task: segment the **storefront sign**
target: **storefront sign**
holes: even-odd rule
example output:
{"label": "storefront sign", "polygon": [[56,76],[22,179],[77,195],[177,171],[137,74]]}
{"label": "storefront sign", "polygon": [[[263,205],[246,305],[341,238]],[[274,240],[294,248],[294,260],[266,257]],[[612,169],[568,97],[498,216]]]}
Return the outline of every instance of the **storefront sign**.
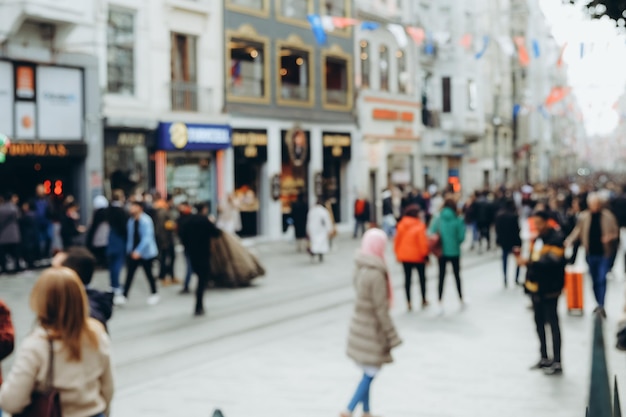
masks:
{"label": "storefront sign", "polygon": [[176,123],[162,123],[159,125],[158,142],[159,149],[164,150],[204,151],[219,150],[231,147],[231,128],[227,125],[210,125],[188,124],[178,122]]}
{"label": "storefront sign", "polygon": [[0,61],[0,109],[4,109],[0,113],[0,133],[1,133],[11,136],[14,134],[13,127],[13,100],[14,98],[12,65],[7,62]]}
{"label": "storefront sign", "polygon": [[141,129],[137,130],[123,129],[105,129],[105,145],[109,147],[113,146],[126,147],[135,147],[139,146],[152,147],[154,146],[154,131],[145,130]]}
{"label": "storefront sign", "polygon": [[322,137],[325,158],[347,159],[349,160],[351,156],[351,136],[347,133],[341,133],[323,132]]}
{"label": "storefront sign", "polygon": [[375,120],[400,121],[409,122],[413,122],[415,117],[413,112],[402,112],[394,110],[378,108],[374,108],[372,112],[372,118]]}
{"label": "storefront sign", "polygon": [[243,130],[235,129],[232,133],[232,145],[234,149],[236,160],[246,160],[252,162],[263,163],[267,161],[267,153],[268,135],[266,130]]}
{"label": "storefront sign", "polygon": [[8,148],[7,157],[49,157],[53,158],[72,157],[85,157],[87,154],[87,145],[83,143],[77,144],[72,143],[70,144],[33,142],[11,142],[11,146]]}
{"label": "storefront sign", "polygon": [[81,69],[48,66],[37,66],[37,90],[38,138],[45,140],[81,140],[83,136],[83,74]]}
{"label": "storefront sign", "polygon": [[17,98],[24,99],[30,99],[34,98],[35,94],[35,89],[34,68],[29,65],[19,65],[16,69],[16,90],[15,94]]}

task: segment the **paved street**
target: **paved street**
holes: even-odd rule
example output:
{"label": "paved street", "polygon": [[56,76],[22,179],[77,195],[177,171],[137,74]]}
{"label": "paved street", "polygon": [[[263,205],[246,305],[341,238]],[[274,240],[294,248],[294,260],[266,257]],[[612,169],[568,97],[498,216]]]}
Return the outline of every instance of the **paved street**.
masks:
{"label": "paved street", "polygon": [[[193,297],[178,295],[179,286],[162,289],[162,303],[155,307],[147,307],[148,284],[138,276],[129,305],[116,311],[110,327],[113,342],[117,390],[113,410],[114,417],[149,415],[210,417],[213,408],[220,407],[226,417],[302,416],[307,417],[335,416],[345,406],[360,376],[359,371],[344,354],[353,296],[351,284],[352,259],[357,243],[342,237],[336,251],[328,256],[326,264],[313,264],[284,243],[255,246],[269,273],[252,288],[236,290],[211,290],[207,296],[208,316],[200,319],[192,318]],[[452,276],[446,284],[446,315],[437,318],[431,310],[406,313],[400,268],[394,261],[392,268],[396,291],[393,315],[404,344],[394,352],[396,362],[383,370],[373,387],[373,410],[384,416],[502,416],[584,416],[590,367],[593,302],[588,298],[584,317],[562,315],[565,375],[561,378],[550,378],[527,369],[537,358],[537,343],[528,302],[519,289],[502,289],[497,252],[482,255],[468,254],[464,259],[463,280],[470,308],[459,312]],[[0,277],[0,293],[13,309],[19,338],[26,334],[34,321],[27,307],[27,296],[35,276]],[[612,349],[615,326],[624,302],[622,277],[610,283],[608,302],[607,341],[612,371],[619,373],[625,387],[624,356]],[[436,267],[429,268],[428,292],[432,302],[436,296]],[[106,287],[106,273],[98,273],[96,287]]]}

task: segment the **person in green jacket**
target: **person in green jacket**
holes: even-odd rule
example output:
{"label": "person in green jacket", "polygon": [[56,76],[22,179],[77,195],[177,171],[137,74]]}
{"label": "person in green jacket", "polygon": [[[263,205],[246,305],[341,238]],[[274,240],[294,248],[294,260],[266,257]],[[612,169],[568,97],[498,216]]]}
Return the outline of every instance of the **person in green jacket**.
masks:
{"label": "person in green jacket", "polygon": [[441,241],[442,251],[442,255],[439,259],[439,314],[443,314],[442,298],[447,264],[451,262],[456,282],[457,290],[463,308],[465,305],[462,293],[460,274],[460,264],[461,246],[465,239],[465,227],[463,219],[457,215],[457,209],[455,201],[451,199],[447,199],[439,215],[430,223],[429,234],[439,234]]}

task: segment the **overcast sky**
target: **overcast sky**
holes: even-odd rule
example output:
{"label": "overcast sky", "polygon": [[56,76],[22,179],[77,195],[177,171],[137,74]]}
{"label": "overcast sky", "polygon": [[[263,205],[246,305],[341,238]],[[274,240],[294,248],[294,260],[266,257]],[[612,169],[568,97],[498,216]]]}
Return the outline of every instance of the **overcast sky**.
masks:
{"label": "overcast sky", "polygon": [[[567,43],[564,59],[568,66],[569,80],[584,115],[588,135],[601,135],[609,133],[615,129],[620,118],[612,106],[625,91],[626,85],[626,36],[618,34],[614,22],[607,20],[589,20],[579,6],[564,5],[561,0],[540,0],[541,7],[552,29],[553,35],[560,45]],[[581,43],[584,43],[584,54],[581,58]]]}

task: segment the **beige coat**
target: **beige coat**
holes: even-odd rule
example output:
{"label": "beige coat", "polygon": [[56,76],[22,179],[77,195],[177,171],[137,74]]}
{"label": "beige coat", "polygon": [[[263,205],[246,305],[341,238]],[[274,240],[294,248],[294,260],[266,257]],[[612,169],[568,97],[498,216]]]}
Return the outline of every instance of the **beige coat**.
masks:
{"label": "beige coat", "polygon": [[[82,359],[79,363],[67,361],[67,355],[60,341],[53,342],[54,360],[54,386],[60,393],[63,417],[83,417],[96,415],[103,412],[107,412],[113,395],[113,383],[110,359],[110,342],[102,326],[93,325],[98,328],[99,348],[95,349],[85,341],[82,351]],[[22,343],[17,352],[16,358],[10,373],[0,388],[0,408],[12,414],[21,413],[30,402],[32,391],[41,391],[46,388],[45,383],[49,367],[49,344],[45,330],[38,326]]]}
{"label": "beige coat", "polygon": [[358,364],[362,365],[380,367],[384,364],[392,362],[391,349],[402,343],[397,333],[389,313],[389,306],[387,292],[387,269],[381,259],[361,254],[357,256],[354,282],[356,290],[356,303],[349,333],[347,354]]}
{"label": "beige coat", "polygon": [[[612,257],[617,249],[617,244],[619,236],[619,227],[615,217],[608,209],[602,209],[600,224],[601,222],[602,237],[603,241],[607,240],[604,244],[604,253],[605,257]],[[591,212],[585,211],[580,214],[575,228],[567,239],[567,243],[572,243],[579,240],[588,254],[589,248],[589,236],[591,224]]]}

